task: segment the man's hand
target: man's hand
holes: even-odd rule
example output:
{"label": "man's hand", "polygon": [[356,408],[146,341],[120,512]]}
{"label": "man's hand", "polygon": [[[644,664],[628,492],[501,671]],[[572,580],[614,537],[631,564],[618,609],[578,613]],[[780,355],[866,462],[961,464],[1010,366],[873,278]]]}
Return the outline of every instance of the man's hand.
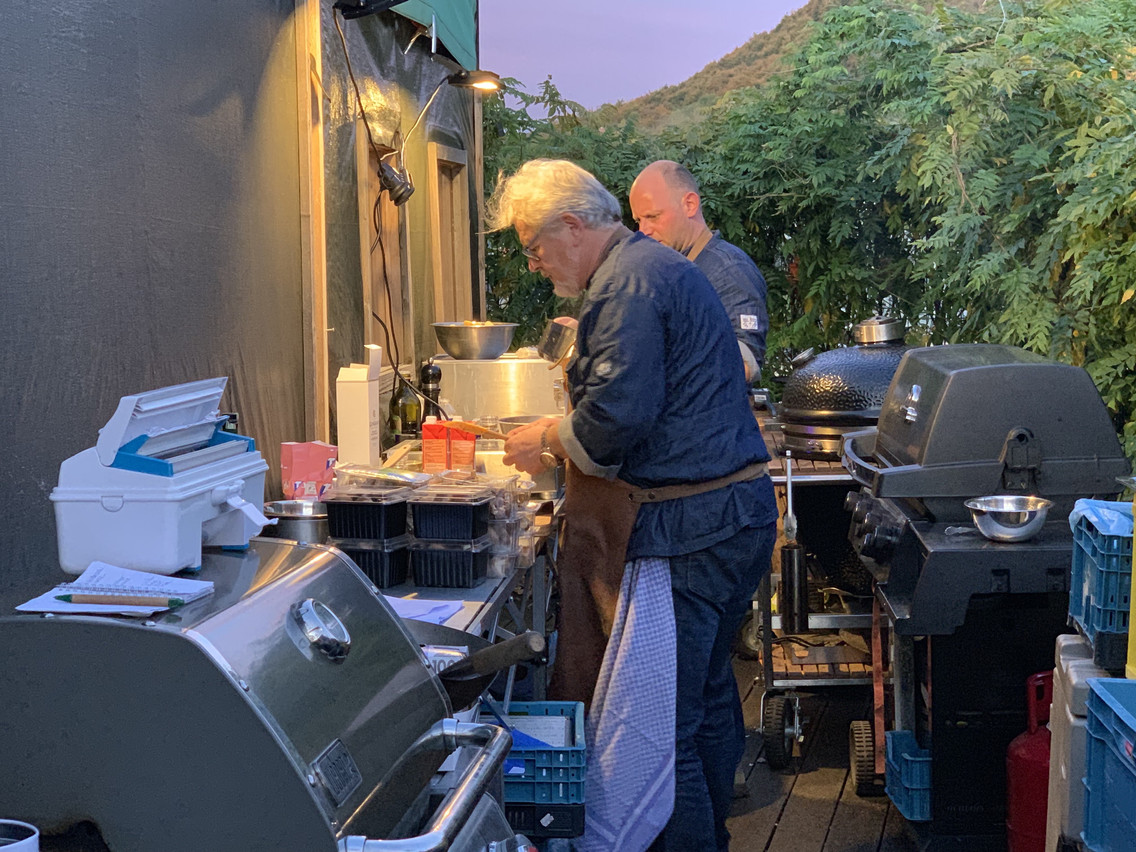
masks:
{"label": "man's hand", "polygon": [[[511,430],[508,434],[504,449],[503,462],[531,476],[535,476],[544,472],[548,469],[540,460],[542,434],[547,426],[559,424],[559,418],[547,417]],[[558,441],[555,446],[559,447]]]}

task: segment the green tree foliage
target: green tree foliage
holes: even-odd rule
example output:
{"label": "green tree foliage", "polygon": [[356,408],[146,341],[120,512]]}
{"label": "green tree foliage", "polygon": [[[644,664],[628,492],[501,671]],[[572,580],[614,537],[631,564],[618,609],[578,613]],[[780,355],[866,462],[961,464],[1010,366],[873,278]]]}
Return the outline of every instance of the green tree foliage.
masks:
{"label": "green tree foliage", "polygon": [[786,63],[791,69],[778,79],[726,95],[700,122],[651,138],[625,122],[598,127],[594,117],[575,109],[571,122],[554,115],[493,144],[513,157],[566,156],[581,161],[622,198],[639,164],[660,154],[682,161],[701,179],[706,218],[754,257],[770,283],[769,361],[774,374],[787,372],[787,357],[806,346],[829,347],[847,342],[852,323],[882,311],[907,319],[912,343],[999,342],[1015,345],[1088,368],[1112,411],[1130,456],[1136,457],[1136,262],[1136,0],[1040,0],[987,2],[976,11],[865,0],[833,7]]}

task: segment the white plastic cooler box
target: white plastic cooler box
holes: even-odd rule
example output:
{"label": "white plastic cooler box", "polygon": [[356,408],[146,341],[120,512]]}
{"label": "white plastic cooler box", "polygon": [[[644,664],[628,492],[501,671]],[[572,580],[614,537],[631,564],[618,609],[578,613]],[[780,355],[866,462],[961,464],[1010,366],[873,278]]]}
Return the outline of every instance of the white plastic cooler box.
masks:
{"label": "white plastic cooler box", "polygon": [[63,571],[79,575],[94,559],[150,573],[167,574],[200,566],[202,545],[241,548],[269,522],[262,512],[266,464],[251,438],[223,431],[218,407],[228,379],[217,377],[123,397],[110,421],[100,430],[96,445],[65,460],[60,467],[59,482],[50,495],[55,507],[59,556]]}

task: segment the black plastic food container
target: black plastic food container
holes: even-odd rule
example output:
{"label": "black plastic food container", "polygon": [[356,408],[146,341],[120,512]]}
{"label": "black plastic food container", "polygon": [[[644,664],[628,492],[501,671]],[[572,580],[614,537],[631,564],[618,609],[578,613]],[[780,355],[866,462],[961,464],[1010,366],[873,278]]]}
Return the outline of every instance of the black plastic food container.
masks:
{"label": "black plastic food container", "polygon": [[331,538],[380,540],[400,537],[407,533],[407,514],[406,491],[397,494],[353,497],[346,499],[334,497],[323,500],[326,506],[329,534]]}
{"label": "black plastic food container", "polygon": [[374,584],[378,588],[383,589],[406,582],[409,575],[409,553],[408,546],[411,540],[409,534],[396,538],[379,541],[352,539],[333,539],[328,542],[346,554]]}
{"label": "black plastic food container", "polygon": [[414,582],[417,586],[468,588],[478,585],[486,576],[490,552],[490,540],[487,535],[477,540],[463,542],[416,540],[411,543],[410,548]]}
{"label": "black plastic food container", "polygon": [[478,496],[472,497],[455,495],[450,498],[443,494],[433,493],[412,497],[409,504],[413,523],[414,535],[420,539],[469,542],[483,537],[489,533],[490,507],[492,497],[491,493],[481,492]]}

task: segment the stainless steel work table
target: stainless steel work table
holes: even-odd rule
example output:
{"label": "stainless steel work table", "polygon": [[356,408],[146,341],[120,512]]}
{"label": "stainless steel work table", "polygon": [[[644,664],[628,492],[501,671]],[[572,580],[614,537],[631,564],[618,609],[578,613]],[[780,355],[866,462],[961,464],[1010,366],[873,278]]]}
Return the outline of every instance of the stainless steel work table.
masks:
{"label": "stainless steel work table", "polygon": [[[502,577],[486,578],[472,588],[420,587],[408,582],[382,590],[385,595],[410,600],[416,599],[461,602],[461,608],[443,623],[447,626],[493,641],[510,638],[520,631],[531,630],[547,637],[551,578],[556,558],[560,500],[545,503],[537,514],[533,533],[535,560],[523,563],[518,556]],[[545,664],[534,665],[533,699],[544,700],[547,680]],[[510,627],[501,625],[501,613],[509,614]],[[507,693],[511,693],[515,671],[510,671]]]}

